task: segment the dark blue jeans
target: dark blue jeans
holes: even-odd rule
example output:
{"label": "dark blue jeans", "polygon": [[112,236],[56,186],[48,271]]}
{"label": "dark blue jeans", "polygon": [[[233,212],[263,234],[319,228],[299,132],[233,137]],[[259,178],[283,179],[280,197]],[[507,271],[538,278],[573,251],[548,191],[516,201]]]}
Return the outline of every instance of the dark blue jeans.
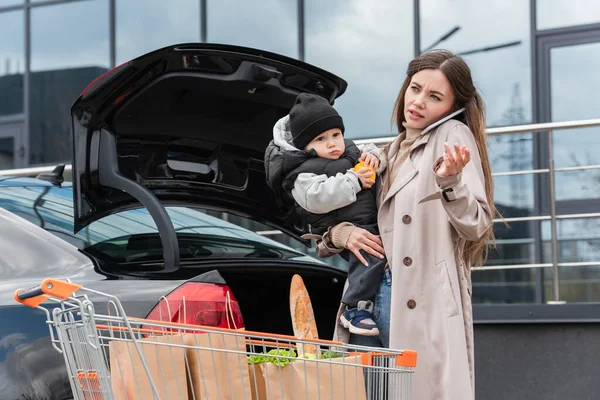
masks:
{"label": "dark blue jeans", "polygon": [[373,318],[377,325],[380,332],[380,336],[363,336],[351,334],[349,343],[355,345],[389,348],[390,315],[391,303],[391,282],[392,278],[390,269],[386,269],[383,275],[373,302]]}

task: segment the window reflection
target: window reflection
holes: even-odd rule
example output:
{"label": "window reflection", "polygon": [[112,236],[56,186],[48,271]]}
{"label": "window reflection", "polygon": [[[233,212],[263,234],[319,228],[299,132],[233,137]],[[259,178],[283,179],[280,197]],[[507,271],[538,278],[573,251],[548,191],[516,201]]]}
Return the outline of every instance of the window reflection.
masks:
{"label": "window reflection", "polygon": [[[561,220],[557,221],[559,263],[589,263],[594,264],[589,266],[559,266],[560,299],[569,302],[595,302],[600,301],[600,219],[594,218],[573,219]],[[550,221],[543,223],[542,237],[544,241],[543,252],[544,262],[551,262],[552,258],[550,235]],[[546,299],[553,299],[553,276],[552,271],[547,269],[544,273],[544,294]]]}
{"label": "window reflection", "polygon": [[[576,200],[587,200],[589,204],[591,199],[600,199],[600,168],[593,170],[555,172],[555,178],[556,186],[555,197],[557,201]],[[582,210],[572,209],[574,210],[563,210],[567,213],[575,213],[582,212]],[[596,202],[594,202],[594,212],[600,211]]]}
{"label": "window reflection", "polygon": [[336,107],[344,119],[346,128],[346,135],[350,138],[361,138],[389,136],[395,130],[390,124],[394,103],[406,74],[407,64],[414,56],[413,13],[413,0],[389,0],[374,2],[367,2],[360,0],[337,0],[331,1],[305,0],[306,47],[306,61],[328,70],[346,80],[349,85],[347,91],[336,103]]}
{"label": "window reflection", "polygon": [[0,169],[7,169],[14,168],[14,138],[0,138]]}
{"label": "window reflection", "polygon": [[499,211],[504,218],[515,217],[523,217],[535,215],[541,215],[536,206],[534,199],[534,174],[528,174],[526,175],[520,175],[498,176],[494,176],[494,202]]}
{"label": "window reflection", "polygon": [[473,282],[472,289],[472,298],[473,304],[498,304],[531,303],[535,302],[535,295],[536,291],[535,278],[536,273],[535,269],[528,268],[526,269],[512,269],[502,270],[472,271],[472,278]]}
{"label": "window reflection", "polygon": [[30,164],[51,163],[70,160],[70,108],[73,102],[89,83],[109,68],[108,0],[94,0],[32,8],[31,13],[31,62],[30,131]]}
{"label": "window reflection", "polygon": [[[82,249],[105,242],[127,241],[129,237],[147,234],[157,234],[158,230],[152,218],[146,209],[127,210],[104,218],[89,225],[76,234],[73,234],[72,188],[48,187],[8,187],[0,189],[0,207],[18,215],[56,235]],[[253,243],[288,251],[282,244],[256,234],[233,224],[206,214],[203,210],[180,207],[167,207],[167,212],[178,234],[196,234],[200,237],[218,237],[231,239],[231,243],[239,243],[242,249],[245,241],[251,248]],[[293,254],[294,257],[299,257],[299,254]]]}
{"label": "window reflection", "polygon": [[178,0],[177,5],[161,0],[145,0],[142,8],[139,3],[126,0],[116,0],[116,47],[117,65],[159,48],[174,44],[200,41],[200,21],[199,0]]}
{"label": "window reflection", "polygon": [[0,13],[0,58],[0,116],[15,114],[23,113],[23,75],[25,70],[24,59],[24,15],[23,11],[15,11],[11,12]]}
{"label": "window reflection", "polygon": [[600,23],[600,3],[596,0],[572,0],[568,2],[561,0],[536,0],[537,28],[538,30],[594,23]]}
{"label": "window reflection", "polygon": [[[464,57],[472,70],[475,83],[482,95],[487,107],[487,126],[511,125],[525,123],[532,121],[531,96],[530,16],[529,2],[484,2],[476,0],[420,0],[421,30],[421,49],[426,49],[456,27],[461,28],[434,47],[445,48],[458,54],[465,53]],[[508,46],[492,50],[485,50],[487,47]]]}
{"label": "window reflection", "polygon": [[510,222],[508,228],[504,223],[500,222],[495,223],[494,227],[494,231],[496,238],[496,247],[490,251],[486,265],[488,266],[509,265],[528,264],[535,263],[536,243],[535,244],[536,229],[539,229],[540,222],[536,221],[518,221],[514,222]]}
{"label": "window reflection", "polygon": [[[559,47],[550,49],[551,79],[551,100],[552,122],[585,119],[598,117],[597,107],[592,106],[593,101],[600,89],[600,82],[596,79],[598,62],[600,64],[600,43],[592,43],[572,46]],[[596,150],[600,144],[600,127],[557,131],[553,131],[553,150],[557,168],[596,165],[600,164],[600,159]],[[556,199],[561,201],[566,200],[600,199],[600,169],[579,171],[557,172],[556,177],[557,188],[556,193]],[[586,210],[590,212],[598,212],[598,207]],[[572,213],[582,211],[575,209],[567,212]]]}
{"label": "window reflection", "polygon": [[297,0],[247,0],[243,1],[231,0],[207,0],[207,40],[210,42],[239,45],[249,47],[257,48],[289,56],[294,58],[298,58],[298,31]]}
{"label": "window reflection", "polygon": [[0,8],[7,6],[17,5],[22,4],[24,4],[24,0],[0,0]]}
{"label": "window reflection", "polygon": [[[476,270],[472,272],[473,292],[473,303],[530,303],[536,301],[536,268],[515,268],[513,269],[487,270]],[[486,266],[502,266],[531,264],[536,263],[536,231],[539,227],[540,221],[520,221],[510,223],[508,228],[501,222],[495,223],[494,228],[496,239],[495,246],[488,255]]]}
{"label": "window reflection", "polygon": [[[559,246],[559,263],[584,262],[600,262],[600,219],[594,218],[577,218],[575,219],[565,219],[557,221],[557,227]],[[542,226],[542,238],[544,242],[543,255],[544,262],[552,262],[550,237],[550,221],[545,221]]]}

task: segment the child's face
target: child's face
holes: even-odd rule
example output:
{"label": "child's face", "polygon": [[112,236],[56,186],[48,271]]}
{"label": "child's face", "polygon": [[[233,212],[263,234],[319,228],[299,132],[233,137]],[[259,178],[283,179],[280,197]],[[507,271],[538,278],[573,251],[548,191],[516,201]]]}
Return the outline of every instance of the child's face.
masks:
{"label": "child's face", "polygon": [[337,160],[344,153],[345,149],[343,134],[339,128],[335,128],[324,132],[312,140],[305,148],[305,150],[314,149],[319,157],[328,159]]}

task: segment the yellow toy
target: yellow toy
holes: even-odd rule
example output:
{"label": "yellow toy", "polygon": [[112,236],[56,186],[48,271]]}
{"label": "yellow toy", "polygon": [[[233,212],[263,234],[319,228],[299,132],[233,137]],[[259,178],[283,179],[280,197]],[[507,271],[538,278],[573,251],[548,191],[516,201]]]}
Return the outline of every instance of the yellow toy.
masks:
{"label": "yellow toy", "polygon": [[363,161],[358,162],[353,169],[356,173],[357,172],[361,169],[366,167],[367,168],[371,171],[372,171],[372,177],[374,181],[376,178],[376,173],[373,169],[366,166]]}

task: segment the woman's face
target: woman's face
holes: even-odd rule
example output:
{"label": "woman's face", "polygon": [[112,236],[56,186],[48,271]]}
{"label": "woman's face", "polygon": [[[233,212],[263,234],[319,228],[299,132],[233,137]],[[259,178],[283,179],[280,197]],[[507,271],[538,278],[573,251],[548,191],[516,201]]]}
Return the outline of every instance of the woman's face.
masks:
{"label": "woman's face", "polygon": [[405,127],[410,128],[422,129],[442,118],[453,110],[455,102],[455,95],[448,80],[441,70],[437,69],[424,69],[413,75],[410,83],[405,93],[404,102],[404,110],[406,121]]}

